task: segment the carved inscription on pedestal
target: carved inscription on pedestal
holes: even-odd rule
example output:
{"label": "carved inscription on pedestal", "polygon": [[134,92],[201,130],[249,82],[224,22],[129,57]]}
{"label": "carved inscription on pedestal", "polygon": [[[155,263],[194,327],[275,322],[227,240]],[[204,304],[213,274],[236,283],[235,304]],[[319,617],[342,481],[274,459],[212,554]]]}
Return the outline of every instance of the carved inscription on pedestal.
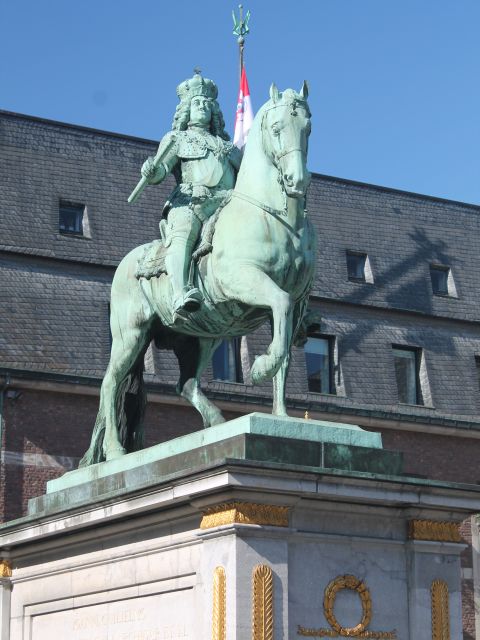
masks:
{"label": "carved inscription on pedestal", "polygon": [[60,611],[34,616],[32,620],[32,640],[50,640],[54,638],[65,638],[69,640],[194,640],[194,635],[192,630],[193,590],[188,589],[165,593]]}

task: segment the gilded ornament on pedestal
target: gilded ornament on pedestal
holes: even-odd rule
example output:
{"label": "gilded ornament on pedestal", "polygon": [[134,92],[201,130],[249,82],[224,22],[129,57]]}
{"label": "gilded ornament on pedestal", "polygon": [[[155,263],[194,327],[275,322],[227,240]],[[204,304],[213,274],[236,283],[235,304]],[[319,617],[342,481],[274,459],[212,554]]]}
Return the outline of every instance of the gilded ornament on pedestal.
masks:
{"label": "gilded ornament on pedestal", "polygon": [[256,565],[253,571],[252,578],[253,599],[252,604],[252,640],[273,640],[273,574],[271,568],[264,564]]}
{"label": "gilded ornament on pedestal", "polygon": [[[357,636],[366,629],[371,620],[372,612],[372,603],[370,593],[364,582],[352,575],[344,575],[336,578],[329,583],[325,590],[324,597],[324,613],[328,622],[335,631],[341,635],[348,636]],[[334,614],[334,605],[337,593],[344,589],[350,589],[358,593],[360,597],[362,608],[362,617],[361,622],[354,627],[346,628],[339,624]]]}
{"label": "gilded ornament on pedestal", "polygon": [[214,572],[213,587],[213,604],[212,627],[212,640],[226,640],[226,577],[224,568],[221,566],[217,566]]}
{"label": "gilded ornament on pedestal", "polygon": [[233,502],[224,503],[205,509],[200,526],[202,530],[224,525],[237,524],[245,524],[266,525],[284,527],[288,527],[288,507],[282,506],[232,501]]}
{"label": "gilded ornament on pedestal", "polygon": [[[301,636],[316,637],[351,637],[390,640],[396,640],[397,634],[395,630],[391,631],[378,631],[366,630],[372,619],[372,599],[368,588],[364,582],[352,575],[343,575],[337,577],[330,582],[325,589],[323,605],[325,617],[330,625],[330,629],[323,628],[313,629],[298,625],[297,630],[297,634]],[[360,597],[362,608],[362,617],[360,622],[354,627],[343,627],[338,621],[334,613],[335,600],[338,592],[345,589],[349,589],[355,591]]]}
{"label": "gilded ornament on pedestal", "polygon": [[414,519],[409,521],[409,538],[415,540],[446,542],[451,542],[460,543],[462,540],[459,529],[459,523],[429,520]]}
{"label": "gilded ornament on pedestal", "polygon": [[442,580],[433,580],[431,587],[431,604],[432,626],[432,640],[450,640],[451,636],[450,634],[449,599],[448,584]]}
{"label": "gilded ornament on pedestal", "polygon": [[5,559],[1,559],[0,562],[0,578],[8,578],[12,576],[12,566],[10,561]]}

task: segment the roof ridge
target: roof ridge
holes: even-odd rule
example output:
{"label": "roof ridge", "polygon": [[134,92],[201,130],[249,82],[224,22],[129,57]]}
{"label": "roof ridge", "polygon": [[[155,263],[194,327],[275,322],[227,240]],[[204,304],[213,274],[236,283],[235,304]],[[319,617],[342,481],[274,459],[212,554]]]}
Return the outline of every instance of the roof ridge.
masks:
{"label": "roof ridge", "polygon": [[[473,209],[480,212],[480,204],[469,203],[463,201],[440,197],[387,186],[374,184],[342,177],[328,175],[313,171],[312,175],[323,180],[379,191],[391,193],[396,193],[436,202],[452,204]],[[80,131],[88,132],[114,138],[154,145],[158,144],[158,140],[154,140],[128,134],[120,133],[56,120],[0,109],[0,116],[4,116],[18,118],[47,124],[67,129],[74,129]]]}

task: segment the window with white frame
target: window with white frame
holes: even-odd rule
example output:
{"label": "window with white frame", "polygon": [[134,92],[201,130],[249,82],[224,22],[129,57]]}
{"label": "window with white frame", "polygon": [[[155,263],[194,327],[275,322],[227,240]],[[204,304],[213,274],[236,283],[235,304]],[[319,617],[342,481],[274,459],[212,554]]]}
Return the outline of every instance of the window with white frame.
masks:
{"label": "window with white frame", "polygon": [[399,403],[416,405],[423,404],[420,383],[420,359],[421,353],[420,349],[401,346],[393,346],[394,361]]}
{"label": "window with white frame", "polygon": [[212,359],[213,375],[214,379],[223,381],[243,383],[243,375],[240,350],[241,344],[241,337],[222,340],[222,342],[215,352]]}
{"label": "window with white frame", "polygon": [[320,336],[309,336],[304,346],[307,374],[308,386],[308,390],[315,393],[335,394],[333,357],[334,355],[334,342],[335,338],[331,336]]}

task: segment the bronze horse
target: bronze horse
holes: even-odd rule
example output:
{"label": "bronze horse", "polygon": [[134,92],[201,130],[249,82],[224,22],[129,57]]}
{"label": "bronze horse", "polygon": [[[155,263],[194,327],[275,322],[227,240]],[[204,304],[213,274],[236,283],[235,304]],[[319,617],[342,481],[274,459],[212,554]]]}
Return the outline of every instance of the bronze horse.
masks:
{"label": "bronze horse", "polygon": [[149,279],[136,277],[136,266],[146,247],[135,248],[119,264],[112,283],[110,317],[112,340],[111,356],[101,388],[100,406],[90,446],[80,464],[85,465],[115,458],[142,447],[143,438],[142,416],[145,403],[143,388],[143,362],[146,349],[152,340],[161,348],[173,349],[179,361],[180,373],[177,391],[201,413],[205,427],[225,421],[220,411],[200,390],[200,377],[223,338],[246,335],[269,319],[272,329],[272,340],[266,352],[255,359],[250,373],[254,384],[273,377],[273,414],[286,416],[285,385],[292,344],[300,330],[314,276],[315,233],[305,210],[305,197],[310,178],[306,165],[310,120],[306,82],[300,92],[288,89],[282,93],[272,84],[269,101],[258,111],[251,129],[234,191],[229,201],[220,212],[215,228],[212,252],[201,259],[195,273],[195,284],[203,293],[204,301],[198,311],[190,313],[178,326],[173,323],[170,284],[167,275]]}

